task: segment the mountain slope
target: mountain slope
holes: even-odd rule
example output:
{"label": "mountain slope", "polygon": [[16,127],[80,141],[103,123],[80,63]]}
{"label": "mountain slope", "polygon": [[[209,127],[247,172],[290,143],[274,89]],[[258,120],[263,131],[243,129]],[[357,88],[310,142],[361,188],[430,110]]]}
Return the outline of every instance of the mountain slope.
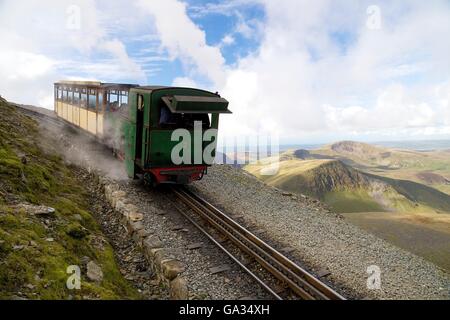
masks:
{"label": "mountain slope", "polygon": [[[276,175],[264,175],[264,171],[270,164],[263,162],[259,164],[251,164],[244,167],[247,171],[270,185],[292,192],[300,193],[315,197],[325,202],[336,212],[394,211],[439,211],[450,212],[450,196],[432,188],[413,182],[382,177],[355,169],[339,160],[322,159],[304,160],[298,159],[299,152],[291,152],[283,156]],[[301,151],[302,158],[311,158],[311,155]]]}
{"label": "mountain slope", "polygon": [[[309,151],[309,159],[333,159],[340,160],[353,167],[373,174],[388,177],[395,179],[410,180],[427,185],[445,192],[450,184],[450,157],[448,152],[444,151],[420,151],[396,149],[381,147],[358,142],[344,141],[328,145],[316,150]],[[297,154],[301,151],[295,151],[293,155]]]}
{"label": "mountain slope", "polygon": [[[107,242],[98,224],[93,216],[94,210],[90,204],[88,190],[84,186],[79,169],[66,165],[59,155],[49,151],[53,140],[42,136],[37,123],[20,112],[0,97],[0,299],[20,298],[33,299],[65,299],[69,297],[76,299],[98,299],[139,298],[140,294],[123,277],[115,260],[113,249]],[[65,283],[69,276],[67,266],[76,265],[82,267],[84,258],[96,264],[104,274],[101,281],[91,281],[83,271],[81,290],[69,290]]]}

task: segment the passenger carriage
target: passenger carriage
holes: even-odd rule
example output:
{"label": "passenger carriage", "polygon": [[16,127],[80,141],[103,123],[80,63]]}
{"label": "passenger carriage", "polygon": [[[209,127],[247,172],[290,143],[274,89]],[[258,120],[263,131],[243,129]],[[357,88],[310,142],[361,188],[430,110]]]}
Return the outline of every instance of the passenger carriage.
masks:
{"label": "passenger carriage", "polygon": [[[199,89],[156,86],[141,86],[130,84],[119,84],[83,81],[60,81],[55,84],[55,113],[62,119],[95,137],[108,146],[124,161],[128,175],[132,178],[140,176],[152,184],[169,183],[185,184],[202,178],[211,163],[202,158],[198,161],[199,147],[202,155],[205,150],[215,155],[215,146],[217,142],[217,135],[212,134],[205,140],[204,133],[218,128],[220,113],[230,113],[227,100],[221,98],[218,94]],[[181,155],[187,151],[188,159],[182,163],[173,163],[173,151],[180,143],[184,143]],[[185,142],[173,138],[176,130],[189,134],[189,138]],[[194,123],[201,124],[201,134],[194,134]]]}

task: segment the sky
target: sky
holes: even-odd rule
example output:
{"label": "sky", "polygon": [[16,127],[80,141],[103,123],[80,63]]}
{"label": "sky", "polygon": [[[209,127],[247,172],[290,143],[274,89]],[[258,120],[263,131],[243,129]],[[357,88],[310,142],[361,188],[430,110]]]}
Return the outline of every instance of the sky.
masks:
{"label": "sky", "polygon": [[191,0],[0,0],[0,94],[11,101],[53,108],[53,82],[64,79],[95,80],[110,82],[198,87],[219,93],[228,100],[233,114],[221,116],[220,135],[225,137],[276,134],[282,143],[323,143],[346,139],[364,141],[450,139],[450,0],[388,0],[384,1],[346,0],[233,0],[224,1]]}

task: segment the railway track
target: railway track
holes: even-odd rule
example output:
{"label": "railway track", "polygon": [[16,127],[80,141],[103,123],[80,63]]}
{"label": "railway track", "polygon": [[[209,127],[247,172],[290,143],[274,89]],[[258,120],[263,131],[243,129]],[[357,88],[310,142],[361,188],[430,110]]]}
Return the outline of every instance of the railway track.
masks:
{"label": "railway track", "polygon": [[22,105],[13,103],[9,103],[13,106],[19,109],[24,113],[30,116],[47,122],[59,127],[64,127],[65,124],[57,118],[44,113],[33,110],[32,109]]}
{"label": "railway track", "polygon": [[[173,187],[172,189],[177,198],[200,216],[204,220],[228,239],[237,247],[252,258],[267,271],[276,278],[287,285],[293,293],[302,299],[309,300],[345,300],[345,298],[331,288],[326,284],[304,269],[249,231],[227,215],[202,198],[183,187]],[[192,223],[204,234],[221,249],[276,299],[282,300],[282,297],[265,281],[243,263],[229,250],[218,241],[214,237],[206,228],[202,226],[182,210],[179,210],[182,215]]]}
{"label": "railway track", "polygon": [[[288,286],[293,293],[302,299],[309,300],[345,300],[345,298],[331,288],[326,284],[288,258],[214,206],[207,201],[196,195],[183,186],[174,186],[172,190],[176,197],[191,209],[203,220],[228,239],[240,250],[249,256],[268,272],[277,279]],[[270,294],[276,299],[283,300],[276,290],[260,276],[253,271],[234,254],[217,240],[208,229],[199,224],[198,222],[178,207],[180,213],[232,259],[237,264],[257,282]],[[57,126],[64,126],[64,123],[58,119],[31,109],[15,104],[16,107],[21,109],[24,113]]]}

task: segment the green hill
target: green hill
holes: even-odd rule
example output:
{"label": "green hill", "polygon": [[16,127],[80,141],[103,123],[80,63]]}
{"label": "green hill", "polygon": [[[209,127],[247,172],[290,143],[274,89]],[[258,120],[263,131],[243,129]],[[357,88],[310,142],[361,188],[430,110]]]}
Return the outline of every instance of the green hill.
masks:
{"label": "green hill", "polygon": [[[381,147],[358,142],[344,141],[328,145],[316,150],[309,151],[309,159],[331,159],[340,160],[349,165],[360,170],[377,175],[397,179],[414,181],[440,190],[449,194],[450,178],[450,157],[448,151],[420,151],[396,149]],[[296,150],[292,155],[300,153]]]}
{"label": "green hill", "polygon": [[[66,299],[70,296],[74,299],[100,299],[138,298],[141,296],[122,275],[116,262],[112,247],[108,243],[98,246],[99,240],[105,238],[93,214],[89,199],[89,190],[85,188],[78,168],[66,165],[61,156],[49,151],[54,140],[48,137],[44,137],[36,122],[23,114],[0,97],[0,292],[0,299],[22,298],[31,299]],[[82,274],[82,285],[80,290],[69,290],[66,285],[69,274],[65,271],[69,265],[81,265],[85,257],[101,266],[104,276],[101,282],[90,281]],[[40,213],[36,213],[43,205],[45,210]]]}
{"label": "green hill", "polygon": [[317,198],[328,205],[332,211],[340,213],[347,221],[360,227],[375,235],[424,258],[450,271],[449,241],[450,233],[450,151],[432,151],[422,152],[387,148],[349,141],[334,143],[315,150],[292,150],[282,153],[279,158],[267,158],[243,168],[268,184],[290,192],[304,194]]}
{"label": "green hill", "polygon": [[[323,149],[310,151],[304,150],[289,151],[281,155],[278,172],[274,175],[263,175],[266,169],[274,159],[267,159],[257,164],[247,165],[244,169],[270,185],[292,192],[304,194],[315,197],[329,205],[336,212],[400,211],[415,212],[450,212],[450,195],[429,186],[412,181],[392,178],[375,174],[370,170],[364,171],[364,168],[384,166],[401,166],[406,163],[401,160],[406,151],[391,151],[375,146],[351,142],[343,142],[324,147]],[[410,157],[406,160],[411,163],[415,160]]]}

